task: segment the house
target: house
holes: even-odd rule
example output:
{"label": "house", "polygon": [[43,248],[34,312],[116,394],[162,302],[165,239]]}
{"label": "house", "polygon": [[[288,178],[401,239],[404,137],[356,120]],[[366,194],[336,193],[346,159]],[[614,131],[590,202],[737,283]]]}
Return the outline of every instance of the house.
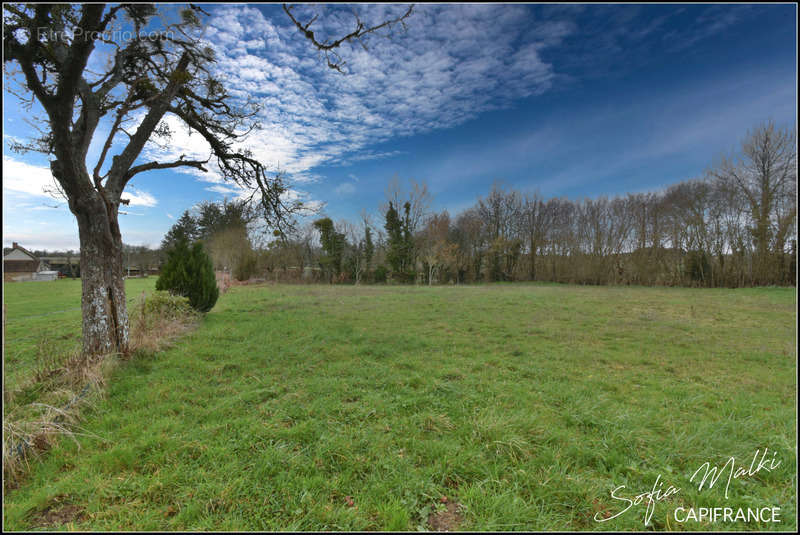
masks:
{"label": "house", "polygon": [[42,264],[39,258],[32,253],[21,247],[14,241],[12,249],[4,255],[3,260],[4,282],[19,281],[27,281],[34,280],[34,274],[40,271]]}

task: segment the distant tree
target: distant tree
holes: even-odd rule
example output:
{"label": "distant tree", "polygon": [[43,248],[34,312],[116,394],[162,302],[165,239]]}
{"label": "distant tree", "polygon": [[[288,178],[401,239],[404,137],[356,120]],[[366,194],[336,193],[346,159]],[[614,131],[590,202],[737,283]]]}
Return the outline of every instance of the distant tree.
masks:
{"label": "distant tree", "polygon": [[233,276],[240,281],[245,281],[250,279],[257,273],[258,265],[258,257],[255,251],[247,249],[244,249],[239,259],[233,272]]}
{"label": "distant tree", "polygon": [[429,212],[431,196],[426,183],[410,180],[408,191],[402,186],[399,179],[396,175],[388,184],[385,191],[386,202],[380,207],[385,219],[389,216],[389,209],[393,208],[396,216],[399,221],[399,234],[387,237],[388,243],[398,267],[392,268],[397,280],[414,280],[418,252],[415,242],[415,238]]}
{"label": "distant tree", "polygon": [[516,235],[518,227],[522,220],[520,215],[522,211],[521,200],[519,194],[512,190],[506,190],[496,181],[487,197],[479,199],[477,209],[479,214],[485,225],[490,245],[488,252],[489,260],[489,271],[490,279],[494,281],[507,280],[513,280],[514,272],[521,253],[521,241]]}
{"label": "distant tree", "polygon": [[461,256],[460,264],[463,271],[463,278],[473,281],[481,281],[481,274],[485,255],[486,233],[483,221],[475,206],[464,211],[456,218],[455,233]]}
{"label": "distant tree", "polygon": [[204,201],[197,208],[197,230],[199,239],[208,240],[215,234],[224,230],[236,229],[247,236],[249,227],[255,218],[254,212],[245,200],[230,200],[225,199],[221,202]]}
{"label": "distant tree", "polygon": [[442,280],[442,272],[455,264],[458,245],[449,241],[450,231],[450,219],[449,214],[446,210],[439,214],[434,214],[429,217],[419,239],[420,256],[426,268],[426,277],[429,285],[433,284],[434,279]]}
{"label": "distant tree", "polygon": [[719,165],[710,170],[710,175],[725,186],[738,192],[747,202],[751,219],[750,233],[755,252],[755,278],[761,284],[772,282],[783,276],[779,268],[770,273],[771,267],[784,265],[783,259],[787,242],[796,220],[797,210],[796,202],[797,186],[797,147],[796,128],[779,129],[770,121],[758,126],[748,134],[743,142],[740,154],[733,157],[723,158]]}
{"label": "distant tree", "polygon": [[126,275],[130,275],[131,269],[138,270],[141,276],[146,276],[150,268],[156,265],[159,251],[153,250],[145,245],[137,245],[123,244],[123,249],[126,268]]}
{"label": "distant tree", "polygon": [[196,219],[186,210],[174,225],[169,230],[162,240],[161,247],[162,251],[167,251],[173,248],[179,241],[185,241],[190,244],[194,243],[199,237],[199,231]]}
{"label": "distant tree", "polygon": [[392,276],[399,281],[414,281],[414,260],[416,253],[416,249],[414,241],[413,222],[411,209],[412,205],[408,200],[404,203],[402,216],[398,212],[393,201],[390,201],[385,212],[385,222],[384,227],[387,233],[386,252],[386,259],[392,269]]}
{"label": "distant tree", "polygon": [[394,176],[387,185],[385,191],[385,197],[386,201],[381,207],[381,211],[385,213],[388,208],[390,203],[399,211],[408,202],[408,207],[407,224],[409,232],[413,235],[421,227],[429,211],[432,198],[427,185],[425,182],[418,182],[413,179],[409,181],[408,190],[403,186],[398,176]]}
{"label": "distant tree", "polygon": [[388,263],[393,271],[398,273],[403,271],[405,256],[404,257],[405,245],[403,231],[403,224],[392,201],[390,201],[387,209],[385,213],[385,223],[384,227],[387,233],[387,251],[386,255]]}
{"label": "distant tree", "polygon": [[711,279],[712,275],[712,268],[707,255],[705,251],[701,250],[692,250],[687,252],[685,259],[685,271],[686,275],[689,280],[691,285],[695,285],[706,286]]}
{"label": "distant tree", "polygon": [[215,269],[222,270],[232,273],[239,280],[247,280],[254,273],[255,265],[252,260],[254,253],[252,245],[245,228],[240,226],[222,227],[202,241],[211,257]]}
{"label": "distant tree", "polygon": [[67,269],[68,273],[67,273],[70,278],[75,278],[76,274],[75,273],[76,270],[74,269],[72,259],[74,255],[74,251],[71,249],[66,251]]}
{"label": "distant tree", "polygon": [[373,241],[370,219],[366,211],[363,211],[361,217],[364,235],[364,243],[363,247],[365,263],[365,269],[369,272],[375,253],[375,245]]}
{"label": "distant tree", "polygon": [[372,240],[372,232],[370,226],[365,226],[364,233],[365,233],[364,242],[364,254],[366,265],[366,267],[368,270],[374,256],[375,248],[374,244]]}
{"label": "distant tree", "polygon": [[[196,214],[186,211],[167,233],[162,241],[161,248],[165,251],[171,248],[178,242],[185,239],[191,244],[201,239],[211,257],[215,268],[239,273],[236,278],[247,277],[255,271],[254,253],[248,227],[253,221],[255,217],[253,210],[245,201],[237,200],[230,201],[226,199],[221,202],[204,201],[193,210]],[[239,269],[243,261],[247,264],[246,269]]]}
{"label": "distant tree", "polygon": [[375,270],[373,276],[374,282],[379,283],[383,283],[387,281],[388,269],[383,265],[378,265]]}
{"label": "distant tree", "polygon": [[366,220],[362,218],[362,225],[353,225],[347,222],[343,222],[339,225],[343,230],[348,243],[345,245],[345,255],[344,264],[346,269],[349,273],[356,284],[360,283],[369,269],[369,265],[374,252],[374,245],[371,239],[371,231]]}
{"label": "distant tree", "polygon": [[314,227],[320,232],[320,240],[324,253],[319,260],[320,266],[328,276],[330,282],[334,282],[334,277],[338,276],[342,270],[342,263],[344,251],[346,244],[345,233],[337,232],[331,219],[327,217],[314,222]]}
{"label": "distant tree", "polygon": [[523,203],[521,215],[521,231],[522,237],[527,243],[529,262],[528,278],[533,281],[536,277],[537,258],[546,245],[547,234],[552,223],[550,217],[552,212],[547,210],[546,203],[539,193],[537,192],[525,196]]}

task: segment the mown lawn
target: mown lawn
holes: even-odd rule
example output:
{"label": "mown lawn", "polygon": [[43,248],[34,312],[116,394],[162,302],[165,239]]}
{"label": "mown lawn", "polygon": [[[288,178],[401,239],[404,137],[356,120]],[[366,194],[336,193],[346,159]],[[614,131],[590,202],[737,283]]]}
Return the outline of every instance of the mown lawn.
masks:
{"label": "mown lawn", "polygon": [[[86,415],[78,444],[66,439],[36,463],[24,484],[4,495],[5,529],[186,530],[414,530],[427,527],[432,514],[450,508],[451,530],[644,530],[644,503],[605,523],[595,522],[594,514],[613,516],[627,504],[610,496],[612,488],[627,485],[617,494],[629,497],[652,489],[657,478],[682,490],[654,507],[650,529],[792,529],[796,527],[796,314],[795,289],[710,290],[513,284],[456,287],[244,286],[225,294],[199,327],[167,352],[134,358],[115,369],[106,398]],[[688,478],[705,461],[721,466],[731,455],[746,468],[758,448],[781,461],[775,469],[732,480],[726,500],[723,482],[701,492]],[[780,507],[780,523],[674,523],[673,510],[677,507]],[[7,332],[6,356],[21,350],[22,337],[35,334],[34,327]],[[9,321],[16,293],[23,285],[6,285]],[[79,333],[78,313],[64,331]],[[6,374],[16,373],[7,359]]]}

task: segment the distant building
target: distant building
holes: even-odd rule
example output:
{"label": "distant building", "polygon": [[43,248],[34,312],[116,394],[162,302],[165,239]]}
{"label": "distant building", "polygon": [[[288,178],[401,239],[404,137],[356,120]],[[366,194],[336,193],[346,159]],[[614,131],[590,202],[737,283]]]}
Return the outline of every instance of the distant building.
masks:
{"label": "distant building", "polygon": [[40,261],[44,264],[43,269],[47,269],[59,272],[65,276],[79,276],[80,270],[80,254],[76,254],[71,256],[44,256],[40,257]]}
{"label": "distant building", "polygon": [[43,266],[39,258],[13,241],[13,247],[8,253],[4,254],[3,260],[4,282],[17,281],[27,281],[34,280],[34,276]]}

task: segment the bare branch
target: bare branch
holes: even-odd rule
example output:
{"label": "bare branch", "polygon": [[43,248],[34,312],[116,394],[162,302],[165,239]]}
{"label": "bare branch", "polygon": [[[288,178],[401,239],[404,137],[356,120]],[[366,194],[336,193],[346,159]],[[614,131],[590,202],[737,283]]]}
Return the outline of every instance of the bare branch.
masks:
{"label": "bare branch", "polygon": [[130,168],[125,175],[125,181],[130,180],[135,175],[142,172],[158,169],[164,169],[180,167],[184,166],[196,168],[204,172],[209,172],[203,165],[208,163],[209,159],[203,161],[199,160],[184,160],[183,154],[180,159],[176,161],[166,163],[152,162],[135,166]]}
{"label": "bare branch", "polygon": [[[303,24],[295,18],[292,12],[294,5],[283,4],[283,9],[298,29],[313,45],[317,49],[325,53],[327,66],[341,73],[345,73],[342,68],[345,62],[333,51],[344,43],[352,40],[356,40],[365,48],[366,48],[361,38],[369,34],[375,33],[384,28],[390,28],[394,25],[400,23],[404,27],[404,22],[413,12],[414,4],[411,4],[403,15],[383,22],[374,26],[368,27],[360,19],[358,15],[354,10],[353,14],[355,19],[355,29],[342,37],[331,42],[327,40],[319,41],[310,27],[317,18],[316,14],[309,22]],[[331,61],[329,53],[335,55],[335,60]]]}

